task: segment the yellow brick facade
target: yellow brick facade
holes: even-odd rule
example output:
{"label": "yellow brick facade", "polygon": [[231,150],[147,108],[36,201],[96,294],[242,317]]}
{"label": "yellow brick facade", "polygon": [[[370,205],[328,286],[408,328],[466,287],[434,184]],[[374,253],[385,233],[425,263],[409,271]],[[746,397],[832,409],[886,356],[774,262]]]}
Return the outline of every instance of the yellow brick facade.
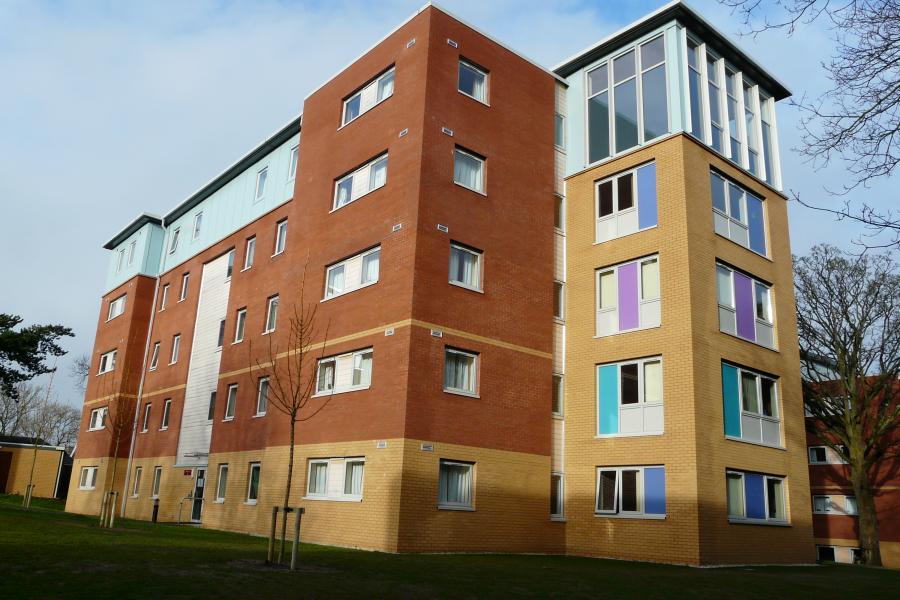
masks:
{"label": "yellow brick facade", "polygon": [[33,497],[51,498],[55,496],[57,483],[63,451],[54,449],[38,448],[36,455],[33,447],[16,447],[0,445],[0,452],[11,454],[11,459],[9,473],[4,493],[24,495],[30,479],[35,486],[33,493]]}
{"label": "yellow brick facade", "polygon": [[[112,457],[103,457],[99,458],[76,459],[73,464],[68,494],[66,500],[66,511],[82,514],[99,515],[104,496],[104,494],[114,490],[118,491],[120,500],[125,479],[127,459],[121,457],[115,462]],[[92,489],[80,489],[80,482],[81,472],[84,467],[98,467],[96,486]],[[114,463],[117,477],[113,478],[113,467]]]}
{"label": "yellow brick facade", "polygon": [[[567,179],[566,434],[566,549],[568,553],[693,564],[808,562],[814,560],[803,420],[786,210],[783,197],[722,161],[690,138],[680,133]],[[658,355],[663,359],[664,434],[633,437],[597,438],[596,365]],[[658,253],[660,257],[661,327],[599,338],[595,337],[595,269]],[[723,358],[779,376],[786,451],[724,439],[720,362]],[[773,283],[778,352],[720,333],[718,326],[715,271],[717,257]],[[657,171],[658,227],[595,245],[594,182],[655,159]],[[597,466],[665,465],[667,515],[663,521],[594,516]],[[771,261],[716,235],[713,231],[709,173],[711,163],[765,199]],[[725,499],[725,467],[787,476],[790,527],[729,524]]]}

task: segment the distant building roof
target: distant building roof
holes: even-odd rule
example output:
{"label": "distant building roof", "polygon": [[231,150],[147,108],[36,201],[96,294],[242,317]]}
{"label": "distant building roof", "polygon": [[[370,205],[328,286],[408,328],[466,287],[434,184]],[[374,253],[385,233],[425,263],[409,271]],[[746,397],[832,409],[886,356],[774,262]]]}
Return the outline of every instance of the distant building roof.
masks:
{"label": "distant building roof", "polygon": [[49,444],[44,440],[40,438],[35,438],[26,436],[4,435],[0,435],[0,444],[12,444],[33,445],[36,443],[40,446],[48,446]]}

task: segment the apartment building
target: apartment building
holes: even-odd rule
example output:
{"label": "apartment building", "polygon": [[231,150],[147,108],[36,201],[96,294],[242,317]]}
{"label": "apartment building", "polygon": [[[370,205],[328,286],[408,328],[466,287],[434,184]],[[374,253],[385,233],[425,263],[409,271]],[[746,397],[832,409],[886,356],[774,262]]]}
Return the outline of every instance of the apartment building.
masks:
{"label": "apartment building", "polygon": [[[88,469],[94,486],[73,486],[66,509],[94,514],[115,477],[127,517],[149,519],[156,503],[161,521],[191,520],[213,528],[263,533],[285,489],[289,420],[269,403],[269,347],[285,361],[290,320],[296,307],[316,303],[321,324],[311,417],[299,423],[292,498],[306,509],[302,534],[307,541],[388,551],[476,551],[565,553],[693,564],[811,562],[814,557],[785,200],[782,193],[774,105],[788,90],[693,10],[676,1],[548,71],[430,3],[304,100],[302,118],[295,119],[162,218],[143,214],[106,244],[111,255],[73,480]],[[99,416],[118,411],[132,415],[123,440]]]}

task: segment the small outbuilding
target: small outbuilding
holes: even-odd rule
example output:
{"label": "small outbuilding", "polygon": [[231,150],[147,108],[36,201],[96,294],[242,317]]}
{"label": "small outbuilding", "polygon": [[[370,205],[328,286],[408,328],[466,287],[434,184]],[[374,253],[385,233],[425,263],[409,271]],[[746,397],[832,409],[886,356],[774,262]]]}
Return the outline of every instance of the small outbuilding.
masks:
{"label": "small outbuilding", "polygon": [[44,440],[20,436],[0,436],[0,493],[24,495],[34,465],[32,482],[35,486],[33,497],[58,498],[61,485],[61,477],[67,457],[64,447],[48,445]]}

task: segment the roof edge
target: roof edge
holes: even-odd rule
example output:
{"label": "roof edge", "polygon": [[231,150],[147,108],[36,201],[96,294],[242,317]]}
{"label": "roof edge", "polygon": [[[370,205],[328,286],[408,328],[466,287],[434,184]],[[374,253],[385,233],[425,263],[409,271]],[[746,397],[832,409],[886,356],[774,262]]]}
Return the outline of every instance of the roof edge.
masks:
{"label": "roof edge", "polygon": [[147,213],[142,213],[106,243],[103,246],[104,249],[112,250],[126,239],[145,225],[149,223],[161,225],[163,221],[161,217]]}

